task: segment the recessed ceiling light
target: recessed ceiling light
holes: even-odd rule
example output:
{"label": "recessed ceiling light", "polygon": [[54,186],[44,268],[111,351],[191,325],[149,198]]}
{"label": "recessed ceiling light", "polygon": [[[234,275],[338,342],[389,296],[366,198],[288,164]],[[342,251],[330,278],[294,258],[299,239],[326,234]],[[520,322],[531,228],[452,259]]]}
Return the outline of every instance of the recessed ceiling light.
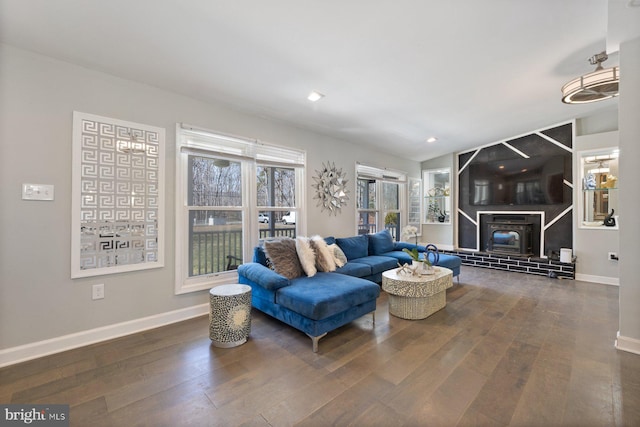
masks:
{"label": "recessed ceiling light", "polygon": [[312,102],[315,102],[323,98],[325,95],[321,93],[316,91],[312,91],[308,96],[308,100]]}
{"label": "recessed ceiling light", "polygon": [[432,136],[431,138],[430,136],[427,140],[428,143],[432,143],[437,141],[437,138]]}

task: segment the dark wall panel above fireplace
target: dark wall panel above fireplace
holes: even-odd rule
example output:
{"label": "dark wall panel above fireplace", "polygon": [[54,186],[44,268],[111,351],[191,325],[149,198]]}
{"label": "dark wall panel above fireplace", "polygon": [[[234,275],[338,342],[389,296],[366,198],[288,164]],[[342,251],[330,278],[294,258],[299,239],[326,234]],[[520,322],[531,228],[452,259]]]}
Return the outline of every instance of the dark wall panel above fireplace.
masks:
{"label": "dark wall panel above fireplace", "polygon": [[[460,211],[458,225],[458,247],[483,251],[482,241],[477,241],[479,214],[492,212],[497,213],[540,212],[544,213],[544,221],[533,240],[540,242],[540,233],[544,234],[544,248],[538,246],[536,255],[546,255],[551,251],[557,251],[561,248],[571,248],[573,239],[572,233],[573,175],[573,123],[567,123],[555,127],[539,131],[463,153],[458,155],[458,207]],[[533,173],[525,166],[518,168],[519,161],[524,165],[536,165],[537,172]],[[491,193],[488,197],[478,197],[485,190],[481,185],[486,185]],[[514,175],[505,176],[505,171],[510,168]],[[523,193],[522,186],[526,186],[528,193]],[[553,223],[546,232],[544,226]],[[529,188],[533,188],[536,193],[530,194]]]}

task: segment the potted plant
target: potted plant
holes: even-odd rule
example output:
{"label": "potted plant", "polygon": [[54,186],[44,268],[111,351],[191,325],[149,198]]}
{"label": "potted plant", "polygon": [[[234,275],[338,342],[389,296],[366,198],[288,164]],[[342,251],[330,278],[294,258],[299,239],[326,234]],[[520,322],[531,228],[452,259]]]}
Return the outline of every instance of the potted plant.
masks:
{"label": "potted plant", "polygon": [[417,245],[418,241],[418,228],[412,225],[407,225],[402,229],[402,234],[411,237],[415,237],[415,242]]}
{"label": "potted plant", "polygon": [[424,272],[432,271],[432,265],[430,261],[426,256],[422,259],[420,258],[420,254],[417,248],[407,249],[409,248],[403,248],[402,250],[411,256],[412,260],[412,264],[415,268]]}

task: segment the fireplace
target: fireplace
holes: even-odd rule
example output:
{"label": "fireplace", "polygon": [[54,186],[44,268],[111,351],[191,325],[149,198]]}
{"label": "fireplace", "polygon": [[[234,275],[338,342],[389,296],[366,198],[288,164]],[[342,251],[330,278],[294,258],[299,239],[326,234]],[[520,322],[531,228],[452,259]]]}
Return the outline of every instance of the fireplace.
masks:
{"label": "fireplace", "polygon": [[542,213],[532,212],[522,212],[513,211],[504,213],[492,212],[481,212],[478,216],[478,236],[480,245],[477,250],[492,253],[527,257],[534,256],[542,256],[541,250],[542,240],[541,233],[544,220]]}
{"label": "fireplace", "polygon": [[487,248],[488,252],[525,256],[529,256],[533,255],[532,248],[532,236],[533,224],[528,222],[498,221],[487,222],[487,231],[488,241]]}

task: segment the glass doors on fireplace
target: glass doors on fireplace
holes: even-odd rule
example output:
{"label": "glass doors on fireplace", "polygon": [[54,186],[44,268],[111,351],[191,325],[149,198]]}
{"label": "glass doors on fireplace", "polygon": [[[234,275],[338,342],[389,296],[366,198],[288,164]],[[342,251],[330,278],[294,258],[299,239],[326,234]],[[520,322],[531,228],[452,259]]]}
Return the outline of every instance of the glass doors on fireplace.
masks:
{"label": "glass doors on fireplace", "polygon": [[527,223],[491,222],[487,224],[489,231],[488,251],[492,252],[524,256],[528,256],[532,255],[532,224]]}

